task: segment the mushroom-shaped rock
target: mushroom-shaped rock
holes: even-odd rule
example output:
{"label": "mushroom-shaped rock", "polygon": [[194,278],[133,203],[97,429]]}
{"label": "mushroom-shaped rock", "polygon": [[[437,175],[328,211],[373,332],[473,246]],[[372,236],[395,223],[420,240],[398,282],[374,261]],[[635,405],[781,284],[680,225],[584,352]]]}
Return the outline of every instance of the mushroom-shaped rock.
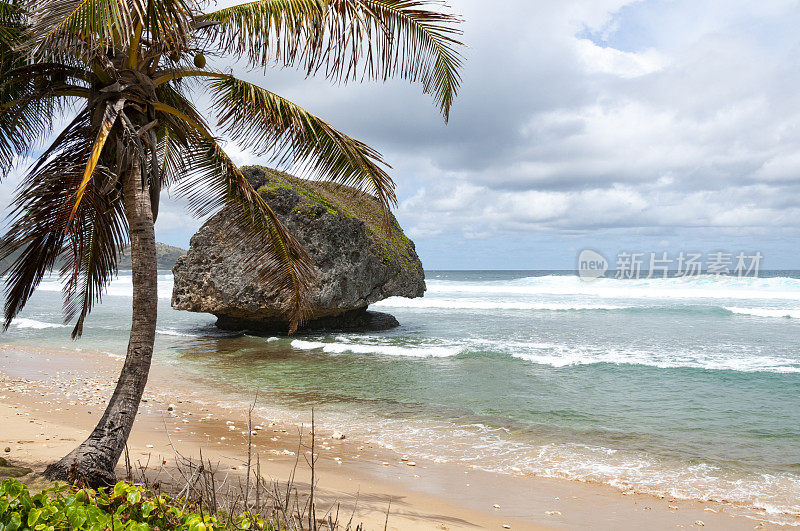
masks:
{"label": "mushroom-shaped rock", "polygon": [[[374,197],[349,187],[302,179],[264,167],[245,167],[243,173],[285,226],[310,254],[317,268],[317,276],[310,293],[310,320],[303,329],[378,330],[397,326],[398,322],[390,315],[367,311],[368,305],[392,296],[413,298],[423,296],[425,289],[424,272],[412,241],[406,237],[396,220],[392,216],[390,231],[385,229],[380,205]],[[288,331],[287,311],[290,293],[270,289],[260,282],[254,268],[246,266],[254,251],[252,239],[245,238],[235,223],[235,207],[230,205],[208,220],[192,238],[188,253],[175,263],[172,305],[175,309],[215,314],[220,328],[270,333]]]}

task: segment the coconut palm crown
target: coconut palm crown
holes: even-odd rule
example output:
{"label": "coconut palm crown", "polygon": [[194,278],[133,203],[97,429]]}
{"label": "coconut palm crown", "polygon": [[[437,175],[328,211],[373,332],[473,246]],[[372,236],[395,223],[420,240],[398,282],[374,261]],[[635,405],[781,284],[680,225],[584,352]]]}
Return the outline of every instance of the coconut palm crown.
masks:
{"label": "coconut palm crown", "polygon": [[[44,276],[56,269],[63,280],[65,320],[74,321],[73,338],[82,335],[84,321],[114,275],[121,250],[130,242],[134,291],[131,335],[124,367],[103,418],[86,441],[46,472],[52,478],[106,485],[114,480],[114,468],[127,441],[147,379],[155,335],[157,290],[154,225],[163,188],[188,199],[189,208],[200,217],[226,206],[238,212],[236,221],[260,250],[247,265],[271,288],[293,294],[286,314],[294,330],[306,320],[306,296],[315,271],[312,261],[223,150],[219,137],[231,139],[281,166],[291,165],[309,176],[351,186],[376,196],[387,214],[396,201],[393,182],[379,153],[276,93],[206,65],[206,58],[243,62],[255,68],[290,67],[340,83],[398,77],[421,84],[423,92],[432,94],[446,121],[460,82],[459,20],[436,0],[258,0],[224,9],[199,0],[0,0],[0,180],[17,167],[25,173],[12,206],[9,229],[0,247],[0,259],[16,257],[5,273],[5,327],[19,314]],[[194,103],[197,90],[211,93],[210,121]]]}

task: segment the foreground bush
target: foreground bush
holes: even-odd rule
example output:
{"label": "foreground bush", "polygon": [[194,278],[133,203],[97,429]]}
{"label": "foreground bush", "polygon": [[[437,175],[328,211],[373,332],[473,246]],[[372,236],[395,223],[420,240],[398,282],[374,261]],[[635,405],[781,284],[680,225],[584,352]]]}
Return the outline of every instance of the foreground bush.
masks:
{"label": "foreground bush", "polygon": [[[25,485],[14,479],[7,479],[0,483],[0,531],[34,530],[38,531],[79,530],[103,531],[107,530],[122,531],[162,531],[171,530],[206,531],[227,529],[229,523],[206,513],[200,507],[195,513],[184,509],[185,503],[162,494],[155,495],[147,490],[124,482],[117,483],[113,489],[78,489],[61,483],[32,496]],[[275,529],[260,519],[240,516],[235,519],[236,528],[253,529]]]}

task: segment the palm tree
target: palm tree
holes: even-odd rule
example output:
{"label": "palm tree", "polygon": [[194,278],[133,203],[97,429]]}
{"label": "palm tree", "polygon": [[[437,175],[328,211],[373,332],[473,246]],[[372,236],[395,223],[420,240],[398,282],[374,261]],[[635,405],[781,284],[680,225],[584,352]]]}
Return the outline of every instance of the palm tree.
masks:
{"label": "palm tree", "polygon": [[[133,314],[127,354],[116,388],[100,421],[85,442],[45,471],[49,478],[99,485],[114,483],[114,469],[129,436],[148,377],[156,329],[157,275],[154,228],[161,190],[167,187],[189,199],[189,208],[200,217],[224,206],[237,208],[237,221],[261,249],[249,264],[270,287],[290,291],[292,304],[285,309],[293,331],[306,319],[306,294],[315,272],[309,257],[228,157],[192,96],[199,89],[214,95],[208,111],[216,115],[216,133],[270,156],[275,164],[301,168],[311,176],[350,186],[377,196],[386,214],[395,202],[394,184],[379,153],[279,95],[206,65],[206,56],[239,60],[254,68],[290,67],[340,83],[397,77],[421,83],[423,91],[433,95],[446,120],[461,79],[457,20],[438,0],[260,0],[208,12],[202,0],[0,0],[0,164],[3,176],[34,155],[13,202],[10,227],[0,250],[0,259],[17,256],[6,272],[5,327],[20,313],[43,277],[56,268],[64,282],[65,321],[75,321],[73,337],[81,336],[85,319],[115,274],[120,250],[130,241],[133,285]],[[39,154],[33,146],[55,134],[55,140]]]}

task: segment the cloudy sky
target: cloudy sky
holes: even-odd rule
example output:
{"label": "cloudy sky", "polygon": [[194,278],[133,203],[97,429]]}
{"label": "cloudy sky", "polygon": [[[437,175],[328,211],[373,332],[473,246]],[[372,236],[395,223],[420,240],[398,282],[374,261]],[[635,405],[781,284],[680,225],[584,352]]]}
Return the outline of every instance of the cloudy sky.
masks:
{"label": "cloudy sky", "polygon": [[[352,135],[378,148],[392,165],[400,199],[396,215],[415,242],[427,269],[572,269],[579,249],[591,246],[613,257],[620,251],[762,251],[766,268],[800,268],[800,42],[800,2],[785,0],[449,0],[453,9],[464,17],[465,64],[464,83],[448,126],[444,125],[431,100],[416,87],[399,82],[338,87],[288,71],[250,72],[246,77],[297,102]],[[157,228],[159,240],[185,247],[200,222],[186,215],[178,202],[163,207]],[[240,146],[227,146],[239,163],[260,162]],[[6,200],[13,178],[1,186]]]}

